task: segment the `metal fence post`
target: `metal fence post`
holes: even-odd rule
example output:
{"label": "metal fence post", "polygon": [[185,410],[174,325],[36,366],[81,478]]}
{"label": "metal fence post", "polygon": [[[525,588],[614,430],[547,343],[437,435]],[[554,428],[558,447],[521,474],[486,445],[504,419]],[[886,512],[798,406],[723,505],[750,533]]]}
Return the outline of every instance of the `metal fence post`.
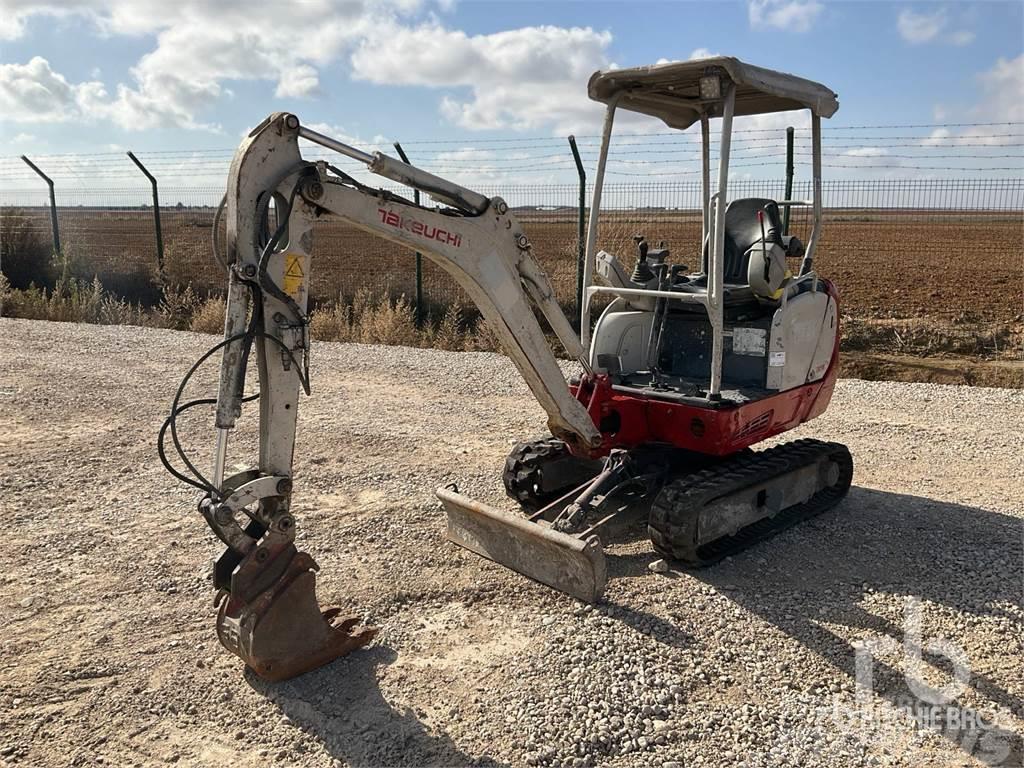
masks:
{"label": "metal fence post", "polygon": [[48,176],[30,160],[24,154],[20,158],[38,175],[47,183],[49,189],[50,211],[53,245],[54,253],[60,256],[62,252],[60,240],[55,197],[54,183],[52,179]]}
{"label": "metal fence post", "polygon": [[586,228],[585,220],[586,198],[586,173],[578,149],[574,135],[569,135],[568,140],[574,159],[578,173],[579,185],[577,245],[577,255],[576,304],[574,316],[578,326],[583,300],[583,284]]}
{"label": "metal fence post", "polygon": [[127,155],[138,168],[150,181],[152,188],[152,194],[157,257],[158,274],[162,283],[164,275],[164,248],[163,243],[158,192],[158,185],[156,179],[137,158],[132,151],[128,151]]}
{"label": "metal fence post", "polygon": [[[788,201],[792,199],[792,194],[794,171],[794,127],[788,127],[786,131],[786,175],[784,199]],[[788,236],[789,232],[790,214],[792,207],[788,205],[784,207],[783,216],[783,234]]]}
{"label": "metal fence post", "polygon": [[[416,250],[415,255],[415,320],[417,327],[422,327],[424,323],[425,317],[423,302],[422,279],[422,254]],[[409,165],[408,157],[398,141],[395,141],[394,146],[401,160]],[[414,190],[413,200],[416,205],[420,205],[420,194],[419,190]]]}

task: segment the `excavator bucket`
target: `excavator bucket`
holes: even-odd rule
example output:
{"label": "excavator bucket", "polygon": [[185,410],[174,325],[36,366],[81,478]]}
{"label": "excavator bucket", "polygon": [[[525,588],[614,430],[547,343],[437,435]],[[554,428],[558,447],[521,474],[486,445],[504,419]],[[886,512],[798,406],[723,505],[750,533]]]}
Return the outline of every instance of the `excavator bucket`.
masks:
{"label": "excavator bucket", "polygon": [[505,513],[446,488],[436,491],[447,513],[447,538],[465,548],[539,582],[589,603],[597,601],[603,593],[607,579],[605,557],[598,537],[594,535],[582,538],[557,531],[543,522],[534,522]]}
{"label": "excavator bucket", "polygon": [[[267,585],[259,584],[253,589],[244,588],[233,578],[233,588],[220,605],[217,623],[218,636],[225,647],[238,656],[260,677],[270,682],[289,679],[321,666],[369,643],[378,631],[374,628],[355,629],[359,622],[354,617],[338,621],[339,609],[320,610],[315,593],[315,572],[318,566],[307,553],[298,552],[290,545],[277,556],[284,561],[283,571]],[[244,569],[235,572],[235,578],[244,573]]]}

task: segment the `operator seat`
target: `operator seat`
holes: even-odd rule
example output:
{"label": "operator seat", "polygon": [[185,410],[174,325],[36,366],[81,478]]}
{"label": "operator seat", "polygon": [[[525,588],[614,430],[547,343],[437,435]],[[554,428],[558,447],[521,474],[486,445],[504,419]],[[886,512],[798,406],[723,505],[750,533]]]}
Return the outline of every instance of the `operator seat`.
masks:
{"label": "operator seat", "polygon": [[[763,198],[745,198],[734,200],[728,204],[725,214],[724,261],[724,283],[730,285],[748,285],[748,262],[747,255],[751,247],[762,241],[762,230],[758,215],[758,211],[764,211],[764,233],[766,242],[784,247],[781,235],[783,230],[778,205],[774,200]],[[702,272],[707,275],[710,243],[705,239],[702,257]]]}
{"label": "operator seat", "polygon": [[[725,215],[724,270],[724,280],[725,284],[744,285],[748,283],[748,263],[747,254],[754,245],[760,243],[763,237],[768,244],[776,244],[784,248],[781,236],[783,230],[778,205],[774,200],[761,198],[744,198],[734,200],[728,204]],[[709,254],[709,243],[705,243],[702,264],[706,274]],[[763,231],[761,222],[758,217],[758,212],[764,212]]]}
{"label": "operator seat", "polygon": [[[723,280],[726,306],[755,301],[772,301],[777,298],[768,285],[775,286],[788,275],[785,258],[789,250],[782,236],[783,229],[778,204],[773,200],[765,198],[743,198],[731,201],[726,209],[724,228],[724,261]],[[701,275],[688,279],[689,285],[704,288],[708,283],[709,239],[704,240]],[[751,258],[756,258],[755,284],[751,285]],[[759,211],[764,213],[763,227],[758,215]]]}

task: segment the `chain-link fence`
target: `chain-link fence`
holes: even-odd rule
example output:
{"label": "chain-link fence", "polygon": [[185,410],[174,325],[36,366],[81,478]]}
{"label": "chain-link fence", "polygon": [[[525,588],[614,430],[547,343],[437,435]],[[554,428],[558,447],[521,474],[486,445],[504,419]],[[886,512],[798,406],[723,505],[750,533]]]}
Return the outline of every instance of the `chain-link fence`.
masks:
{"label": "chain-link fence", "polygon": [[[841,180],[824,182],[825,226],[816,259],[817,270],[841,286],[845,311],[861,317],[929,317],[1007,322],[1021,315],[1021,255],[1024,245],[1024,180],[1018,179]],[[71,188],[56,188],[58,229],[63,249],[79,277],[98,277],[107,289],[130,298],[152,299],[157,273],[157,248],[152,206],[145,204],[148,192],[134,190]],[[598,245],[632,265],[633,235],[644,234],[652,243],[667,242],[674,262],[699,267],[701,242],[700,183],[695,181],[606,183]],[[316,302],[367,290],[377,295],[415,296],[415,265],[410,252],[334,218],[318,223],[311,295]],[[479,189],[483,194],[503,196],[522,223],[564,306],[575,303],[580,191],[574,184],[553,185],[519,185]],[[213,187],[167,187],[160,190],[166,280],[206,293],[224,290],[224,273],[212,256],[212,225],[221,190]],[[3,190],[0,199],[5,218],[18,217],[25,232],[49,246],[52,236],[46,187]],[[424,258],[423,297],[433,310],[455,303],[467,304],[466,298],[443,270]],[[732,180],[729,198],[756,197],[783,198],[784,180]],[[790,230],[806,241],[809,234],[809,209],[793,208]],[[810,199],[810,183],[796,182],[793,198]]]}

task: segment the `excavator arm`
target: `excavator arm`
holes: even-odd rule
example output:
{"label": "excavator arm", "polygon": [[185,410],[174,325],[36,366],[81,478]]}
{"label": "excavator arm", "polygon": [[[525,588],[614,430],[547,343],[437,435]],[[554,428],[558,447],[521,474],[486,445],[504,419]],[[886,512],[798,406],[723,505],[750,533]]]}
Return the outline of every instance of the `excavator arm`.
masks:
{"label": "excavator arm", "polygon": [[[213,570],[219,608],[217,628],[222,643],[266,679],[285,679],[321,665],[371,641],[374,629],[357,629],[357,619],[338,620],[336,610],[321,611],[315,596],[315,561],[295,548],[296,522],[291,510],[294,447],[299,390],[309,391],[309,282],[316,219],[328,213],[404,247],[419,251],[446,270],[475,303],[548,416],[550,431],[582,453],[597,449],[602,438],[586,409],[571,393],[529,302],[533,300],[570,356],[588,367],[584,348],[557,303],[549,281],[531,254],[529,241],[503,199],[484,196],[379,153],[367,154],[303,127],[294,115],[276,112],[244,138],[231,166],[225,205],[228,297],[223,341],[202,358],[222,350],[216,413],[217,438],[212,478],[206,479],[180,450],[174,419],[191,404],[179,405],[183,382],[160,437],[169,429],[195,485],[204,491],[199,511],[227,548]],[[427,193],[445,207],[425,208],[389,192],[367,187],[326,163],[303,160],[298,141],[300,136],[366,162],[370,171]],[[259,384],[259,467],[225,476],[229,436],[248,398],[244,392],[248,362],[255,351]]]}

